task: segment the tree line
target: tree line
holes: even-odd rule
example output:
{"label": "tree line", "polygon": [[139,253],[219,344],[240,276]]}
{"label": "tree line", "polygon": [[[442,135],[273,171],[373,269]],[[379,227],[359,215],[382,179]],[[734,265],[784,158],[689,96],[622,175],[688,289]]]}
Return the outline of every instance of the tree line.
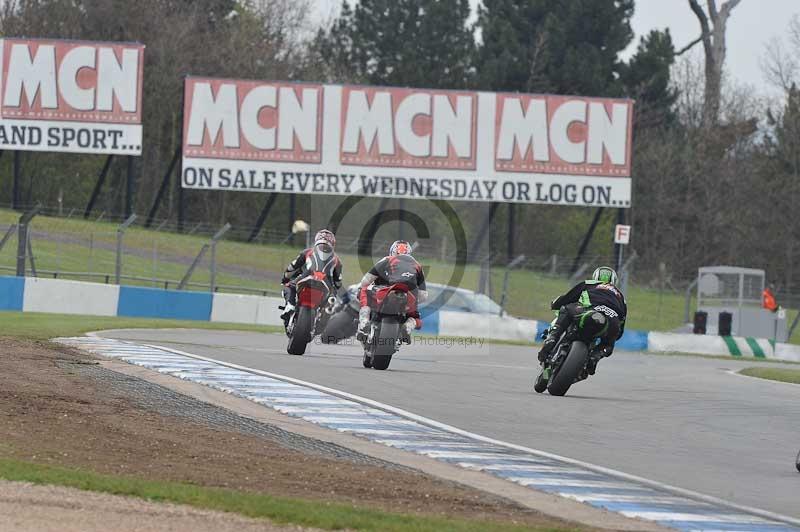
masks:
{"label": "tree line", "polygon": [[[636,0],[483,0],[474,13],[468,0],[344,0],[335,16],[324,20],[308,0],[11,0],[0,7],[0,34],[7,36],[143,42],[145,46],[143,155],[136,162],[136,213],[147,213],[178,143],[183,75],[366,84],[635,98],[633,204],[625,219],[632,224],[639,279],[647,282],[665,270],[677,281],[690,278],[700,265],[729,264],[764,268],[788,290],[799,282],[797,233],[800,224],[792,215],[800,166],[800,92],[795,85],[800,69],[792,58],[800,56],[800,24],[795,20],[787,32],[789,43],[765,50],[765,69],[782,96],[769,102],[727,80],[725,68],[725,29],[740,0],[675,3],[701,27],[697,39],[678,48],[667,29],[656,29],[639,38],[634,54],[624,56],[635,37],[631,27]],[[574,255],[595,214],[594,209],[535,205],[495,206],[464,203],[453,206],[473,244],[502,264],[512,252],[531,256]],[[91,194],[103,157],[28,153],[22,155],[22,202],[82,208]],[[252,227],[268,199],[263,195],[230,192],[183,191],[187,220]],[[285,196],[275,200],[264,230],[288,231],[292,216],[323,224],[318,198]],[[116,161],[98,207],[113,216],[123,212],[125,164]],[[587,250],[588,255],[610,255],[610,231],[617,218],[612,211],[603,212]],[[11,156],[0,158],[0,203],[11,203]],[[172,184],[157,216],[176,219],[178,188]],[[366,224],[382,201],[366,200],[352,227]],[[485,226],[485,239],[475,241]]]}

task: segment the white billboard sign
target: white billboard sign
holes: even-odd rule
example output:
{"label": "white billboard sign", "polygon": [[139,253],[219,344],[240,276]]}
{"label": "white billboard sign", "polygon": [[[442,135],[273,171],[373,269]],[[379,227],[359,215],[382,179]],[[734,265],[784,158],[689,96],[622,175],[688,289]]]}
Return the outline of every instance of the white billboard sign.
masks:
{"label": "white billboard sign", "polygon": [[315,194],[356,195],[454,200],[630,207],[632,100],[556,96],[232,80],[188,77],[185,86],[182,183],[185,188]]}
{"label": "white billboard sign", "polygon": [[0,40],[0,56],[2,60],[2,75],[0,79],[0,149],[101,154],[141,155],[142,138],[142,111],[143,45],[132,43],[110,43],[10,38]]}

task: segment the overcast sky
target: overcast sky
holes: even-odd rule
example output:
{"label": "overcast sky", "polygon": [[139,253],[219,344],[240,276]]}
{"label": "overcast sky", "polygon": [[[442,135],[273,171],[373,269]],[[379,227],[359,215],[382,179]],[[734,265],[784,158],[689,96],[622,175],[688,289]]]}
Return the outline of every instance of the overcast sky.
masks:
{"label": "overcast sky", "polygon": [[[732,13],[727,34],[727,55],[726,66],[728,71],[738,82],[755,86],[758,90],[764,90],[766,86],[759,64],[767,42],[774,37],[783,38],[786,33],[788,23],[792,16],[800,13],[800,0],[742,0]],[[632,22],[634,31],[637,35],[636,42],[630,48],[631,53],[640,37],[655,28],[669,27],[677,49],[681,48],[700,35],[700,27],[686,0],[636,0],[636,11]],[[718,0],[718,6],[723,3]]]}
{"label": "overcast sky", "polygon": [[[759,64],[766,43],[774,37],[782,38],[786,33],[788,23],[792,16],[800,13],[800,0],[742,0],[731,16],[727,35],[728,45],[727,70],[737,82],[751,85],[760,91],[767,89]],[[641,35],[648,33],[651,29],[669,27],[677,49],[681,48],[699,35],[700,28],[696,18],[689,8],[687,0],[636,0],[636,10],[632,23],[636,38],[627,52],[632,54]],[[326,16],[337,9],[341,0],[317,0],[320,14]],[[470,0],[474,10],[479,0]],[[722,4],[723,0],[718,0],[718,5]]]}

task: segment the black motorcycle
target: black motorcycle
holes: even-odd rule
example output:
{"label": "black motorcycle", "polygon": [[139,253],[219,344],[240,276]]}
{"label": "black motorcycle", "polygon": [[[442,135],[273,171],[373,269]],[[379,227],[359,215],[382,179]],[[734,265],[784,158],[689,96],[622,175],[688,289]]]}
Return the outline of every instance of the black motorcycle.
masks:
{"label": "black motorcycle", "polygon": [[[588,368],[590,361],[596,363],[601,356],[597,348],[598,338],[607,325],[608,318],[600,311],[595,310],[569,325],[547,358],[542,363],[542,370],[535,380],[534,389],[537,393],[543,393],[546,389],[552,396],[564,396],[574,383],[587,379],[589,375]],[[547,329],[542,335],[546,338]]]}
{"label": "black motorcycle", "polygon": [[387,369],[392,359],[393,354],[398,351],[404,336],[402,329],[407,319],[410,309],[416,309],[416,298],[404,284],[395,284],[390,286],[382,287],[375,290],[376,305],[372,308],[367,337],[364,342],[363,367],[379,370]]}
{"label": "black motorcycle", "polygon": [[336,302],[331,316],[321,336],[322,343],[334,344],[339,342],[356,334],[358,326],[358,318],[360,307],[360,303],[357,296],[360,285],[353,285],[336,298]]}

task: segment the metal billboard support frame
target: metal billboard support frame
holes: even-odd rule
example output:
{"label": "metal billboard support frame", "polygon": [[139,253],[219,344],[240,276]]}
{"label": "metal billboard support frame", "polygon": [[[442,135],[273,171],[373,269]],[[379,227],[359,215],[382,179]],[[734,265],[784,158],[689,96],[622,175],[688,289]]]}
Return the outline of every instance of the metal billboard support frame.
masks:
{"label": "metal billboard support frame", "polygon": [[125,197],[125,214],[126,218],[130,217],[133,213],[135,185],[134,162],[133,156],[126,156],[127,162],[126,194]]}
{"label": "metal billboard support frame", "polygon": [[[619,272],[623,266],[623,256],[624,252],[622,244],[614,244],[615,262],[615,270]],[[617,209],[617,225],[625,225],[625,209]]]}
{"label": "metal billboard support frame", "polygon": [[92,211],[102,189],[111,165],[113,161],[114,155],[109,154],[99,174],[94,188],[84,213],[84,219],[88,219]]}
{"label": "metal billboard support frame", "polygon": [[274,192],[269,195],[263,208],[247,240],[248,243],[252,243],[256,239],[264,224],[268,215],[277,199],[277,193]]}
{"label": "metal billboard support frame", "polygon": [[184,189],[181,182],[182,178],[181,176],[182,172],[180,165],[179,166],[178,179],[176,180],[177,188],[178,209],[177,226],[177,233],[184,233],[185,217],[185,206]]}
{"label": "metal billboard support frame", "polygon": [[514,257],[516,233],[516,203],[508,203],[507,234],[507,260],[511,261]]}
{"label": "metal billboard support frame", "polygon": [[20,188],[21,158],[21,154],[19,150],[14,150],[13,163],[13,180],[12,203],[13,210],[19,210],[20,206]]}
{"label": "metal billboard support frame", "polygon": [[[477,234],[473,242],[472,251],[471,256],[476,257],[479,252],[483,242],[490,231],[491,226],[495,216],[499,203],[497,202],[492,202],[486,217]],[[490,249],[490,255],[492,254]]]}
{"label": "metal billboard support frame", "polygon": [[604,212],[604,208],[600,207],[596,212],[579,247],[578,251],[572,265],[571,274],[575,275],[579,267],[585,253],[592,238],[596,228],[599,223]]}
{"label": "metal billboard support frame", "polygon": [[383,217],[383,213],[387,210],[388,204],[391,198],[387,197],[382,197],[380,205],[379,203],[378,211],[372,219],[371,223],[368,227],[365,234],[365,238],[361,239],[358,244],[358,252],[359,256],[370,256],[372,252],[368,247],[373,241],[381,225]]}
{"label": "metal billboard support frame", "polygon": [[148,214],[144,227],[149,228],[152,224],[159,208],[163,197],[166,191],[173,173],[180,157],[181,153],[180,145],[178,146],[169,164],[168,168],[163,177],[157,193]]}

